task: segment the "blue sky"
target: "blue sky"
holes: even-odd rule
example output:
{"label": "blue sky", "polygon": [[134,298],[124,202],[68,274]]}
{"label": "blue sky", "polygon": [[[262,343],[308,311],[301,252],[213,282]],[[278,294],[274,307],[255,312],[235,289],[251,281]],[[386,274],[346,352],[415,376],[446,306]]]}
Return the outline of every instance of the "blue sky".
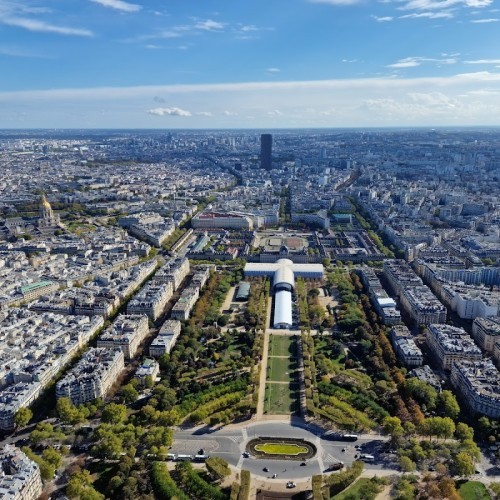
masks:
{"label": "blue sky", "polygon": [[58,127],[95,128],[230,128],[481,125],[500,125],[500,0],[136,0],[0,0],[0,128]]}

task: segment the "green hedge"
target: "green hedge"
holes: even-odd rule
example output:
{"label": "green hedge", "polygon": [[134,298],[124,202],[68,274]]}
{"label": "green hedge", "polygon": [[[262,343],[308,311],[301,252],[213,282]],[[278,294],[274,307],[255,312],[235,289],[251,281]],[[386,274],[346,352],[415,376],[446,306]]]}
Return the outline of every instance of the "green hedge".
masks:
{"label": "green hedge", "polygon": [[181,491],[171,477],[169,472],[165,463],[161,462],[153,462],[151,474],[153,488],[155,495],[155,497],[161,500],[169,500],[175,497],[178,500],[190,500],[190,498]]}
{"label": "green hedge", "polygon": [[337,474],[333,474],[328,478],[327,482],[327,486],[329,490],[329,496],[331,497],[339,493],[345,489],[353,483],[361,474],[364,468],[364,463],[360,461],[355,461],[352,466],[348,468],[344,471]]}
{"label": "green hedge", "polygon": [[324,498],[322,491],[323,477],[322,475],[313,475],[312,478],[312,486],[313,500],[323,500]]}
{"label": "green hedge", "polygon": [[248,500],[250,495],[250,484],[251,476],[249,471],[247,470],[242,470],[241,473],[241,484],[239,493],[238,498],[238,500]]}

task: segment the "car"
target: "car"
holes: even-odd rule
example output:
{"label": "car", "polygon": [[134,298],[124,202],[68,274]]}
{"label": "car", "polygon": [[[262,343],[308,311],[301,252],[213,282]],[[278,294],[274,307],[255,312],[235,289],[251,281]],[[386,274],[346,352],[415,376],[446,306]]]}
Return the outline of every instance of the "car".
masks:
{"label": "car", "polygon": [[198,455],[204,455],[205,453],[205,451],[202,447],[200,450],[199,448]]}
{"label": "car", "polygon": [[430,466],[428,469],[429,472],[435,472],[436,470],[437,469],[433,466]]}
{"label": "car", "polygon": [[302,462],[301,461],[300,466],[305,466],[308,464],[306,462]]}
{"label": "car", "polygon": [[334,463],[330,465],[329,466],[326,470],[329,471],[334,471],[341,470],[344,466],[344,464],[341,460],[340,462]]}
{"label": "car", "polygon": [[342,448],[341,452],[342,450],[342,452],[346,452],[346,448]]}
{"label": "car", "polygon": [[269,468],[268,467],[264,467],[263,470],[265,472],[269,472]]}
{"label": "car", "polygon": [[272,476],[272,478],[277,478],[277,474],[275,472]]}
{"label": "car", "polygon": [[296,483],[295,483],[291,481],[289,481],[288,483],[287,481],[286,487],[289,488],[294,488],[296,487]]}
{"label": "car", "polygon": [[355,445],[355,447],[353,448],[360,450],[361,449],[361,445]]}
{"label": "car", "polygon": [[249,458],[250,455],[249,454],[247,451],[244,451],[242,454],[243,457],[245,458]]}

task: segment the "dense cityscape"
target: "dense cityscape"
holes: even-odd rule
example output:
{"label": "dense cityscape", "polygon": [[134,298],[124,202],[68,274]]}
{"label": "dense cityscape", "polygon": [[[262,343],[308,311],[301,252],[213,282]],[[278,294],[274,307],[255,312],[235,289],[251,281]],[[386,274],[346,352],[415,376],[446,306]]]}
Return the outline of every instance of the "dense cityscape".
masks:
{"label": "dense cityscape", "polygon": [[1,462],[0,497],[10,499],[65,498],[185,499],[322,498],[498,498],[500,491],[500,136],[497,129],[414,129],[218,130],[38,130],[0,131],[0,356],[2,367],[0,398]]}

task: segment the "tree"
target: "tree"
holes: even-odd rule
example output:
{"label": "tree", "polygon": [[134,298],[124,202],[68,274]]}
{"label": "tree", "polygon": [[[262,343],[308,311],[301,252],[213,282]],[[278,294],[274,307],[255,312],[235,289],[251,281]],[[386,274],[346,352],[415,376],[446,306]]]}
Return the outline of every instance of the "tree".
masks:
{"label": "tree", "polygon": [[26,407],[23,407],[18,410],[16,414],[15,413],[14,421],[17,427],[25,427],[29,422],[33,416],[33,414],[30,408]]}
{"label": "tree", "polygon": [[437,391],[431,386],[425,382],[421,381],[417,377],[413,377],[405,380],[403,387],[405,394],[416,399],[420,404],[424,404],[428,410],[432,410],[436,407],[436,403],[438,396]]}
{"label": "tree", "polygon": [[57,411],[60,418],[63,422],[70,424],[75,424],[83,422],[90,413],[88,409],[84,407],[77,408],[75,405],[73,405],[70,399],[66,397],[62,397],[57,400]]}
{"label": "tree", "polygon": [[397,417],[387,416],[389,417],[385,417],[382,424],[384,432],[393,436],[403,436],[404,430],[401,424],[401,420]]}
{"label": "tree", "polygon": [[474,431],[471,427],[466,424],[462,422],[459,422],[456,426],[456,428],[455,435],[458,440],[463,441],[468,440],[472,440],[474,435]]}
{"label": "tree", "polygon": [[126,404],[130,404],[136,401],[139,395],[137,391],[134,386],[130,383],[122,387],[121,394],[123,400]]}
{"label": "tree", "polygon": [[57,469],[61,466],[62,462],[62,458],[60,453],[52,447],[48,447],[43,451],[42,456],[43,460],[44,460],[53,465],[55,469]]}
{"label": "tree", "polygon": [[403,477],[398,482],[395,488],[397,493],[396,500],[414,500],[415,496],[415,488],[412,483]]}
{"label": "tree", "polygon": [[66,494],[71,498],[86,500],[104,500],[104,495],[103,495],[95,490],[92,485],[92,477],[87,470],[83,470],[72,475],[66,489]]}
{"label": "tree", "polygon": [[438,486],[441,492],[442,498],[446,498],[448,500],[460,500],[461,498],[458,493],[455,486],[455,482],[452,478],[448,477],[443,477],[438,481]]}
{"label": "tree", "polygon": [[102,413],[102,421],[106,423],[110,423],[117,424],[122,423],[126,420],[127,416],[127,410],[126,406],[119,404],[111,403],[105,407]]}
{"label": "tree", "polygon": [[468,476],[473,475],[475,471],[475,467],[474,462],[472,458],[468,453],[464,452],[460,452],[456,455],[454,464],[457,475],[462,476]]}
{"label": "tree", "polygon": [[400,457],[399,462],[400,467],[403,472],[412,472],[416,470],[416,465],[409,457],[404,456]]}
{"label": "tree", "polygon": [[152,388],[154,385],[154,381],[152,376],[151,375],[147,375],[145,380],[145,384],[146,388]]}
{"label": "tree", "polygon": [[457,418],[460,412],[460,408],[458,404],[457,400],[455,396],[452,392],[448,390],[444,390],[439,394],[438,399],[438,406],[441,410],[444,415],[453,419]]}

